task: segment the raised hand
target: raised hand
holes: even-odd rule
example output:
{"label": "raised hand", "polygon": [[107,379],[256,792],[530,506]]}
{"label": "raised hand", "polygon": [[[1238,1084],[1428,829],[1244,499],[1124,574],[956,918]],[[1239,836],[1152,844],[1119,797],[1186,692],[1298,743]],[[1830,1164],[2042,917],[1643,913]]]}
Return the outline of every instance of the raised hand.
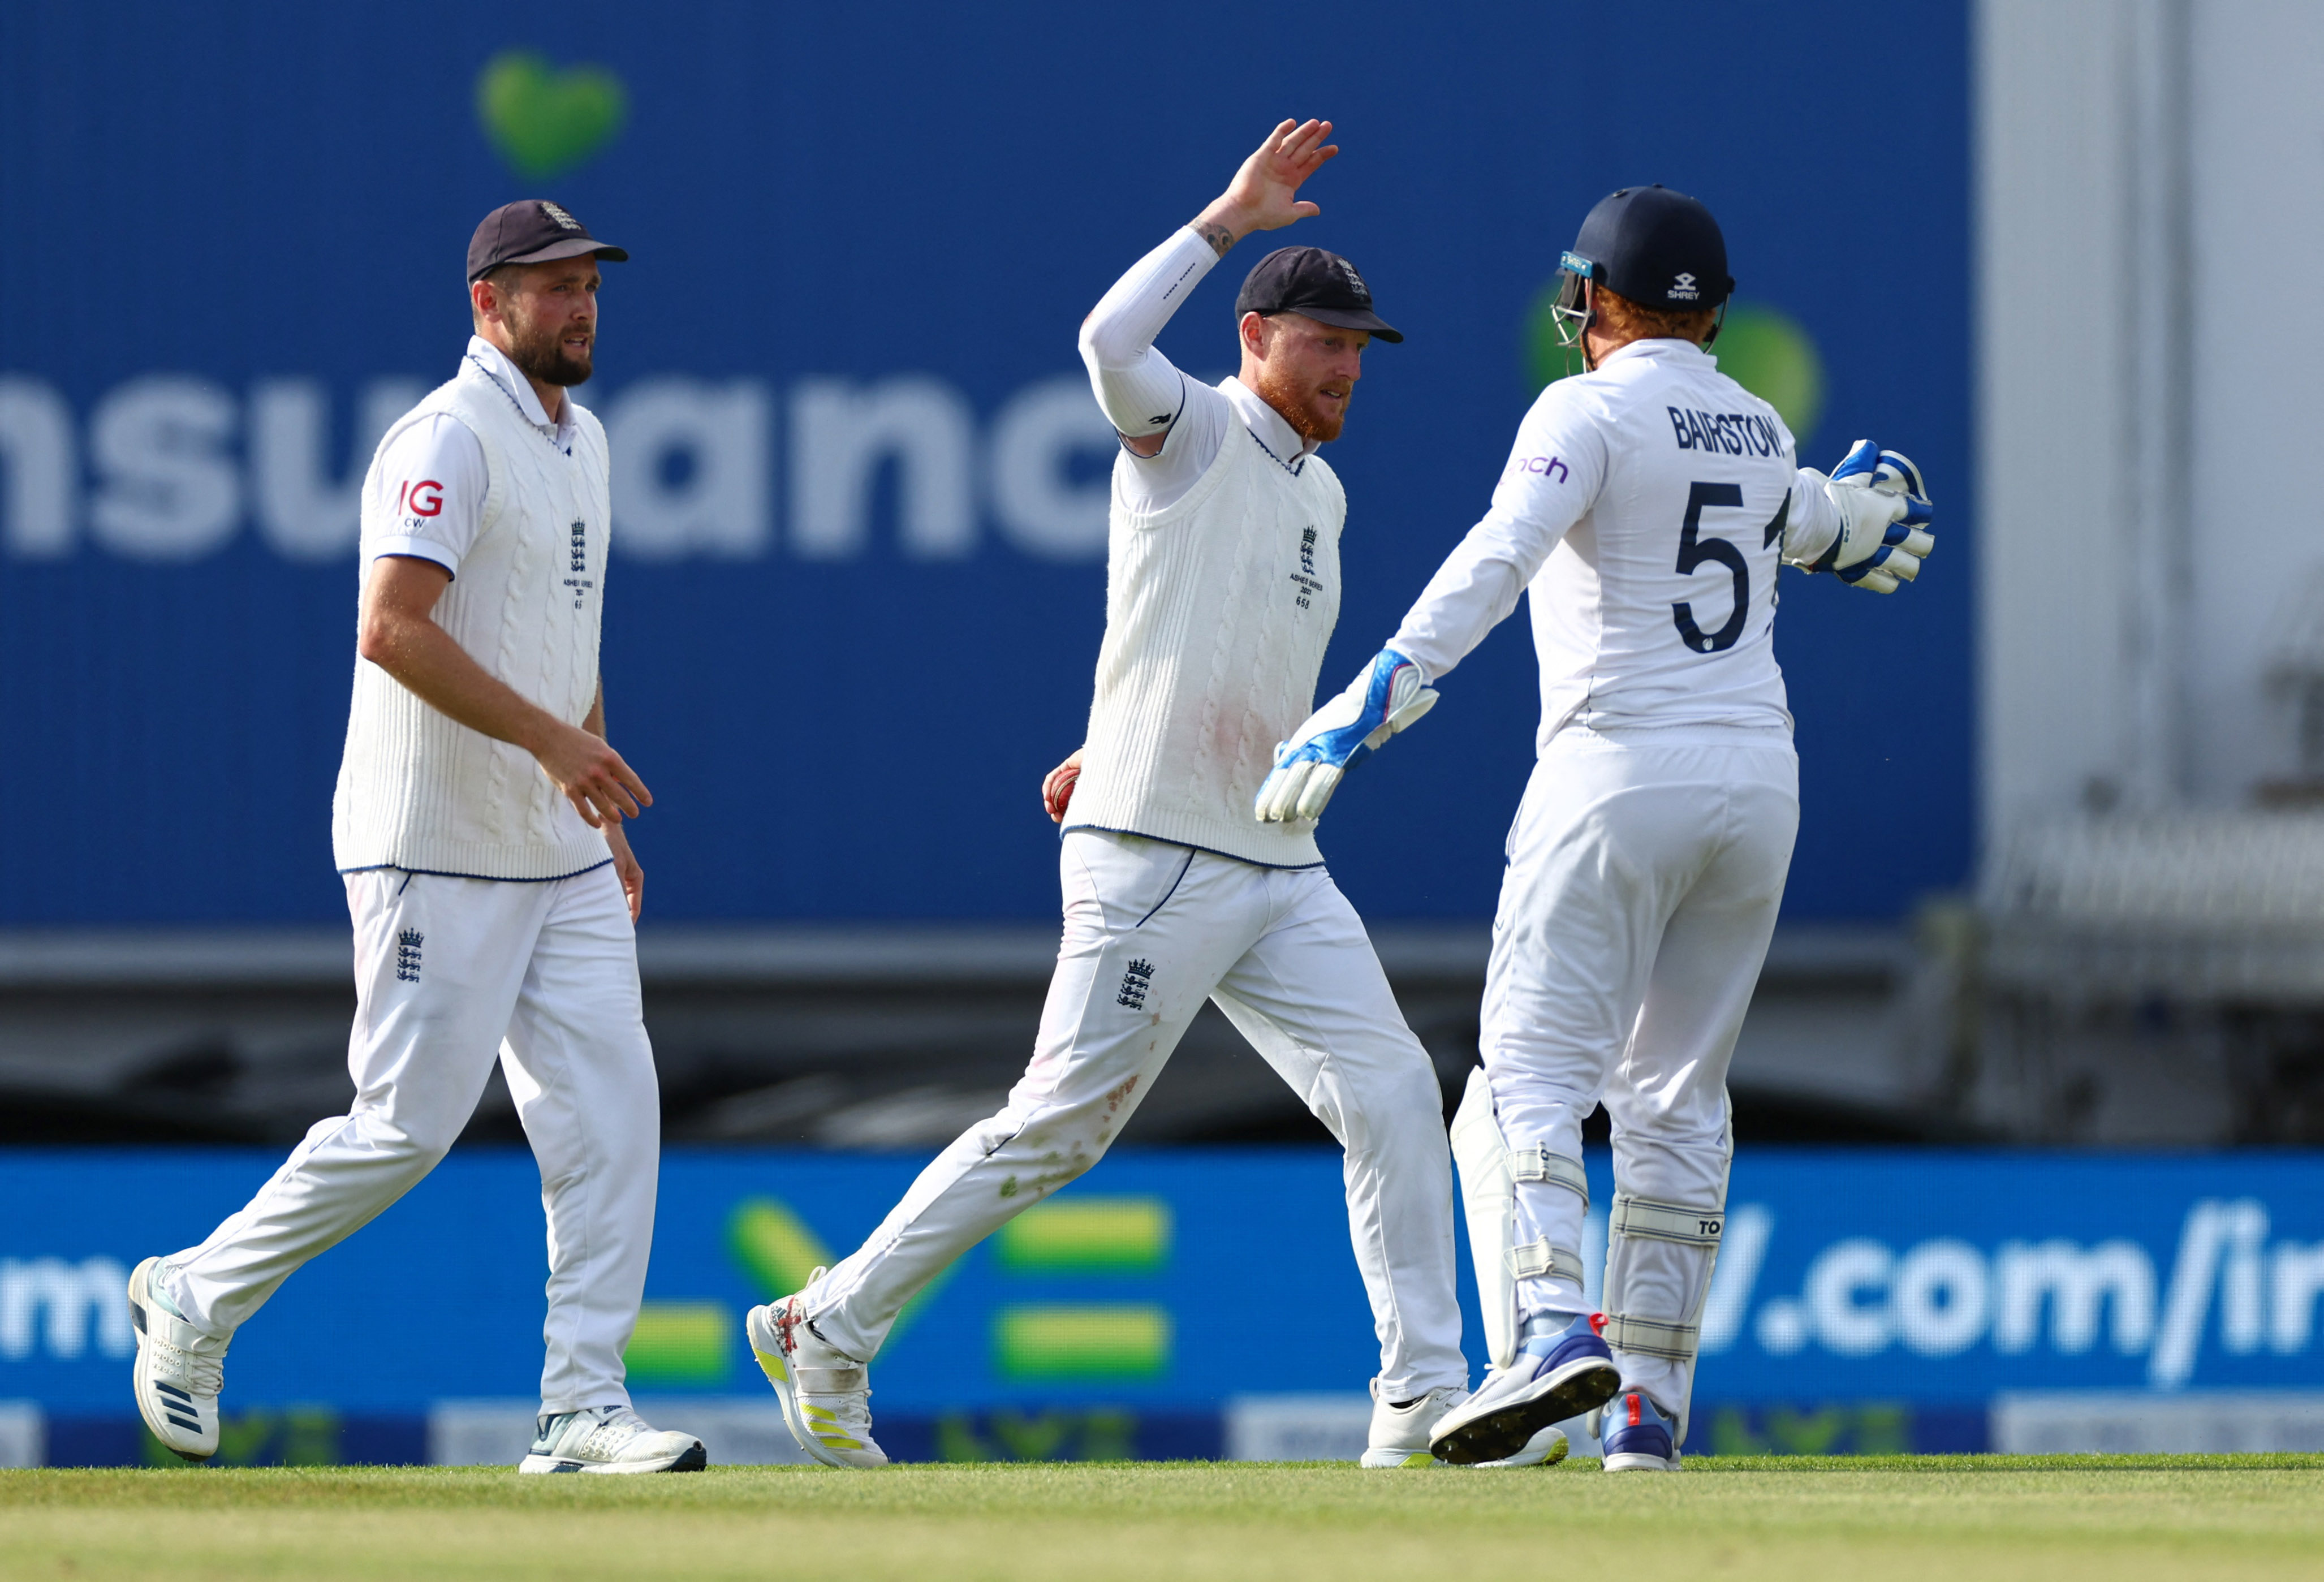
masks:
{"label": "raised hand", "polygon": [[1318,204],[1296,197],[1302,183],[1341,151],[1327,142],[1333,129],[1332,122],[1311,119],[1302,124],[1286,119],[1243,163],[1224,192],[1199,215],[1192,226],[1222,256],[1240,238],[1255,231],[1277,228],[1321,212]]}

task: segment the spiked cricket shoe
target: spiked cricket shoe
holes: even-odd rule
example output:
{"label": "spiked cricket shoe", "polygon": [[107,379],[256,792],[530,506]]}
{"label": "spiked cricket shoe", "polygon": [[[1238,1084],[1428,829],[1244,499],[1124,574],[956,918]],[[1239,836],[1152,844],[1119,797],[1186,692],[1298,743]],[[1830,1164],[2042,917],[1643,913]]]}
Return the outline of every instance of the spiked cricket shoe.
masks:
{"label": "spiked cricket shoe", "polygon": [[517,1469],[521,1475],[573,1473],[618,1475],[702,1471],[707,1464],[704,1443],[690,1434],[653,1429],[627,1405],[545,1415],[540,1419],[537,1439]]}
{"label": "spiked cricket shoe", "polygon": [[1560,1429],[1552,1425],[1536,1432],[1517,1453],[1510,1457],[1472,1464],[1473,1469],[1480,1470],[1499,1468],[1506,1469],[1555,1466],[1565,1458],[1570,1449],[1568,1436]]}
{"label": "spiked cricket shoe", "polygon": [[187,1461],[206,1461],[217,1453],[219,1442],[218,1402],[229,1339],[198,1331],[177,1313],[155,1284],[164,1264],[160,1257],[148,1257],[135,1267],[127,1288],[136,1347],[133,1375],[135,1400],[145,1424],[162,1446]]}
{"label": "spiked cricket shoe", "polygon": [[1619,1390],[1621,1377],[1591,1318],[1578,1316],[1561,1327],[1554,1327],[1557,1316],[1530,1319],[1513,1365],[1494,1371],[1473,1396],[1442,1417],[1431,1434],[1431,1449],[1438,1458],[1462,1466],[1508,1461],[1526,1452],[1541,1430],[1600,1406]]}
{"label": "spiked cricket shoe", "polygon": [[1599,1412],[1604,1470],[1609,1473],[1637,1471],[1676,1471],[1680,1466],[1675,1421],[1662,1412],[1650,1397],[1640,1391],[1622,1392]]}
{"label": "spiked cricket shoe", "polygon": [[836,1467],[866,1468],[888,1465],[888,1457],[872,1437],[867,1367],[836,1350],[812,1327],[801,1297],[796,1293],[750,1311],[745,1325],[752,1351],[778,1397],[788,1426],[799,1447],[816,1460]]}

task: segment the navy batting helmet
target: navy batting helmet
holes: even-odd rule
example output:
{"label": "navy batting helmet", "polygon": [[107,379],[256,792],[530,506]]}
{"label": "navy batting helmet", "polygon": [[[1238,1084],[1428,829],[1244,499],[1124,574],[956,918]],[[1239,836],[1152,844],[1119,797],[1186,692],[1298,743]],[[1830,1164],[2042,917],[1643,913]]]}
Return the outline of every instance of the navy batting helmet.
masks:
{"label": "navy batting helmet", "polygon": [[1573,245],[1560,261],[1564,271],[1595,282],[1652,310],[1680,311],[1718,307],[1733,290],[1722,232],[1706,207],[1694,198],[1656,185],[1619,190],[1602,199],[1588,214]]}
{"label": "navy batting helmet", "polygon": [[1619,190],[1598,202],[1585,218],[1573,246],[1563,254],[1554,310],[1559,341],[1569,347],[1580,345],[1590,317],[1583,282],[1593,282],[1652,310],[1670,312],[1720,308],[1733,291],[1722,232],[1706,207],[1694,198],[1656,185]]}

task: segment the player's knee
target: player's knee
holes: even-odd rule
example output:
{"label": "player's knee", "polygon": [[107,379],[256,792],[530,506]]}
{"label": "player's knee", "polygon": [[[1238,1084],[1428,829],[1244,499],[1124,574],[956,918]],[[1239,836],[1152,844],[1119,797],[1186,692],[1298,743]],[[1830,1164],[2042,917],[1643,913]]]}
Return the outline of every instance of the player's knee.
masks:
{"label": "player's knee", "polygon": [[[1007,1141],[1014,1152],[1028,1155],[1042,1166],[1045,1174],[1056,1176],[1059,1186],[1092,1167],[1118,1139],[1128,1112],[1100,1101],[1052,1108],[1028,1119],[1021,1128],[1012,1127]],[[997,1126],[1007,1118],[1005,1114],[992,1124]]]}
{"label": "player's knee", "polygon": [[465,1121],[375,1115],[363,1117],[363,1140],[372,1157],[414,1176],[423,1175],[447,1155],[465,1127]]}
{"label": "player's knee", "polygon": [[1366,1072],[1351,1079],[1320,1082],[1309,1096],[1310,1109],[1351,1152],[1389,1151],[1414,1139],[1438,1152],[1444,1149],[1443,1096],[1432,1063],[1416,1049],[1413,1058]]}
{"label": "player's knee", "polygon": [[1362,1078],[1351,1084],[1351,1106],[1373,1127],[1386,1123],[1403,1124],[1416,1116],[1433,1122],[1440,1133],[1443,1129],[1444,1095],[1433,1062],[1416,1043],[1409,1056],[1365,1074]]}
{"label": "player's knee", "polygon": [[1626,1158],[1692,1159],[1708,1155],[1723,1157],[1730,1149],[1729,1134],[1724,1116],[1712,1121],[1668,1115],[1627,1116],[1618,1114],[1611,1119],[1611,1142],[1618,1162]]}

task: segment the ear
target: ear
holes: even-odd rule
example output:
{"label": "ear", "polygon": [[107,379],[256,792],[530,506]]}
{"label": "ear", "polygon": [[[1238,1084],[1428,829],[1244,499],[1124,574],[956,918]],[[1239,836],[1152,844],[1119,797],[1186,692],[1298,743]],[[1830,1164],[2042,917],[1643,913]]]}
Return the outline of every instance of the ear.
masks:
{"label": "ear", "polygon": [[1256,311],[1248,311],[1242,317],[1238,327],[1243,350],[1256,359],[1264,361],[1272,338],[1273,328],[1266,317]]}
{"label": "ear", "polygon": [[492,282],[484,277],[471,282],[469,287],[474,314],[480,320],[486,320],[492,318],[499,305],[498,294]]}

